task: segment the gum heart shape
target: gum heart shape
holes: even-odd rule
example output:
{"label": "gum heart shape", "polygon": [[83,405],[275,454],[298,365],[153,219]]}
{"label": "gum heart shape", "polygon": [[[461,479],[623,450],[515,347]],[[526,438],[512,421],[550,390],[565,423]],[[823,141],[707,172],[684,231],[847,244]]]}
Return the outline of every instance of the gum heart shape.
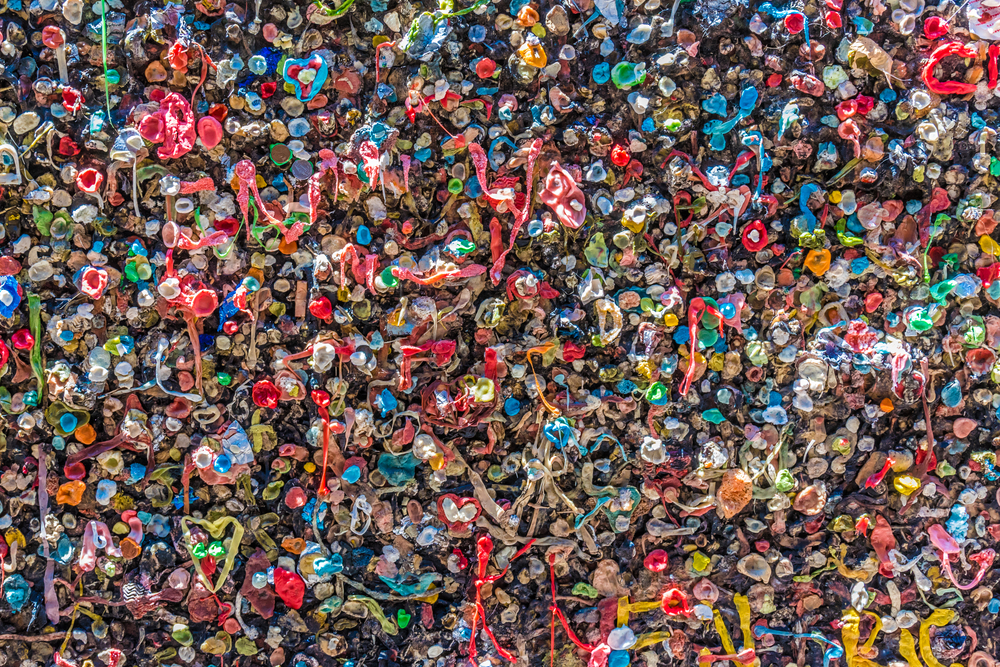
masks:
{"label": "gum heart shape", "polygon": [[[181,527],[183,535],[183,542],[189,553],[194,563],[195,569],[207,590],[216,593],[221,589],[234,566],[235,558],[239,551],[238,547],[244,534],[244,526],[233,517],[228,516],[212,521],[184,516],[181,520]],[[214,540],[222,540],[228,526],[232,525],[232,533],[231,546],[227,550],[221,571],[217,576],[214,584],[202,569],[201,560],[194,555],[189,525],[191,522],[206,530]]]}
{"label": "gum heart shape", "polygon": [[204,116],[197,122],[197,131],[200,138],[207,149],[211,149],[219,144],[223,136],[223,129],[221,123],[216,119],[211,116]]}
{"label": "gum heart shape", "polygon": [[476,520],[481,512],[481,504],[473,498],[460,498],[454,494],[445,494],[438,499],[438,508],[439,518],[451,528],[460,531]]}
{"label": "gum heart shape", "polygon": [[305,583],[301,577],[297,574],[279,567],[274,569],[274,585],[277,595],[284,601],[286,605],[296,610],[301,608],[305,592]]}
{"label": "gum heart shape", "polygon": [[328,66],[325,60],[317,53],[307,59],[286,59],[283,75],[285,81],[293,85],[297,98],[305,102],[312,100],[318,93],[328,77]]}
{"label": "gum heart shape", "polygon": [[402,608],[397,611],[397,621],[400,629],[404,629],[408,626],[412,616]]}

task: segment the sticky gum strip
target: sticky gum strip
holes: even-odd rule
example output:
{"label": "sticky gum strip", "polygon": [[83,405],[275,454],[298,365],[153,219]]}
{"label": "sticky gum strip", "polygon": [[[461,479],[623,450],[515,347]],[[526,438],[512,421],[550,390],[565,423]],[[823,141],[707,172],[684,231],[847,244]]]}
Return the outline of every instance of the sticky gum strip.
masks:
{"label": "sticky gum strip", "polygon": [[[183,536],[183,542],[194,563],[194,567],[206,588],[213,593],[217,593],[224,584],[234,565],[236,555],[239,551],[239,545],[244,534],[244,528],[238,520],[231,516],[226,516],[214,521],[184,516],[181,520],[181,525]],[[199,559],[194,556],[190,533],[189,523],[193,523],[205,529],[214,539],[221,539],[228,525],[233,525],[232,537],[221,572],[217,576],[217,580],[214,585],[203,571]]]}
{"label": "sticky gum strip", "polygon": [[628,595],[618,598],[617,616],[616,617],[617,627],[621,627],[628,624],[630,613],[640,613],[657,610],[661,607],[661,602],[657,600],[642,602],[630,603]]}
{"label": "sticky gum strip", "polygon": [[737,653],[737,652],[720,613],[717,609],[713,609],[713,619],[715,627],[719,635],[726,653],[731,655]]}
{"label": "sticky gum strip", "polygon": [[531,356],[533,352],[543,356],[552,349],[555,345],[551,340],[543,345],[534,347],[529,349],[526,354],[540,399],[544,407],[553,415],[558,416],[561,414],[558,408],[553,407],[546,399],[544,395],[545,385],[540,382],[534,368]]}
{"label": "sticky gum strip", "polygon": [[844,652],[842,647],[819,633],[795,633],[771,628],[761,625],[757,625],[753,627],[754,635],[758,638],[762,637],[766,634],[796,638],[808,639],[821,644],[827,644],[823,654],[823,667],[829,667],[831,659],[837,659],[844,656]]}
{"label": "sticky gum strip", "polygon": [[909,667],[923,667],[916,653],[915,641],[911,633],[906,629],[900,629],[899,650],[900,654],[906,659]]}

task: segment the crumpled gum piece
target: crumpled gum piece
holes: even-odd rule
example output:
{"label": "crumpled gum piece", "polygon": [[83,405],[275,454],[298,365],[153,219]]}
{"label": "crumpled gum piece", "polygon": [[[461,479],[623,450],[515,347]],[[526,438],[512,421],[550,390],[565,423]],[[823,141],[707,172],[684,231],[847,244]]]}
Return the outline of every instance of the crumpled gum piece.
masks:
{"label": "crumpled gum piece", "polygon": [[539,192],[539,198],[554,211],[560,222],[565,226],[575,230],[582,226],[586,217],[586,198],[571,176],[558,162],[554,162],[544,184],[544,189]]}
{"label": "crumpled gum piece", "polygon": [[163,145],[156,151],[161,159],[177,159],[191,151],[197,138],[196,128],[194,115],[187,100],[177,93],[170,92],[162,101],[160,111],[163,123]]}

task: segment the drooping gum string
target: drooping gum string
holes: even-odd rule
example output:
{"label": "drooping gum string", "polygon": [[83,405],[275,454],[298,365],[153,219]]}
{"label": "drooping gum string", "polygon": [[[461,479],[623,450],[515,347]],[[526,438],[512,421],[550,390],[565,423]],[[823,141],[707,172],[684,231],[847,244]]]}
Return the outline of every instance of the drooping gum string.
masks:
{"label": "drooping gum string", "polygon": [[549,559],[552,602],[549,609],[551,613],[550,624],[550,665],[555,665],[555,622],[557,617],[569,638],[575,645],[581,649],[589,652],[593,652],[594,646],[582,642],[570,627],[564,615],[557,602],[557,589],[554,568],[556,557],[556,553],[549,553]]}
{"label": "drooping gum string", "polygon": [[631,613],[643,613],[649,611],[653,611],[661,608],[661,601],[657,600],[641,602],[631,603],[627,595],[618,598],[618,602],[616,618],[616,623],[617,627],[624,627],[628,624]]}
{"label": "drooping gum string", "polygon": [[[824,667],[828,667],[831,659],[843,657],[844,651],[840,645],[828,639],[824,636],[816,632],[810,633],[797,633],[774,629],[761,625],[753,626],[753,634],[756,638],[760,638],[767,634],[797,638],[810,639],[819,643],[825,643],[829,645],[824,651],[823,660]],[[910,665],[910,667],[921,667],[918,661],[917,665]]]}
{"label": "drooping gum string", "polygon": [[874,625],[870,633],[868,638],[860,650],[865,653],[870,653],[878,636],[882,629],[882,622],[880,616],[865,610],[864,615],[868,616],[874,620]]}
{"label": "drooping gum string", "polygon": [[[967,591],[977,586],[986,574],[993,562],[995,553],[992,549],[987,549],[975,555],[979,564],[979,568],[973,580],[968,584],[959,584],[952,570],[950,563],[951,558],[949,554],[942,551],[941,558],[945,572],[956,588],[962,591]],[[970,556],[970,559],[975,557]]]}
{"label": "drooping gum string", "polygon": [[322,422],[323,436],[323,444],[322,471],[318,495],[326,495],[329,491],[326,481],[327,477],[329,451],[331,428],[329,410],[329,399],[323,404],[317,404]]}
{"label": "drooping gum string", "polygon": [[713,619],[714,625],[720,637],[723,647],[728,654],[734,654],[737,652],[734,644],[725,625],[724,621],[718,609],[713,609]]}
{"label": "drooping gum string", "polygon": [[706,304],[703,298],[697,297],[691,301],[688,311],[689,345],[690,350],[689,363],[679,390],[681,396],[686,396],[694,379],[698,341],[697,335],[700,321],[706,311],[720,320],[720,329],[724,331],[724,319],[718,309]]}
{"label": "drooping gum string", "polygon": [[537,346],[529,349],[526,354],[540,399],[545,407],[552,415],[557,416],[561,414],[560,410],[549,403],[544,396],[544,385],[540,383],[531,358],[532,353],[537,353],[543,355],[551,350],[556,344],[550,341],[541,346]]}
{"label": "drooping gum string", "polygon": [[531,540],[510,558],[508,564],[500,573],[492,575],[486,575],[487,566],[493,550],[493,542],[489,536],[481,536],[477,542],[477,577],[474,581],[475,593],[475,610],[471,626],[471,634],[469,650],[469,660],[474,659],[477,655],[476,644],[478,619],[482,617],[483,629],[487,634],[499,654],[509,662],[515,662],[513,654],[501,647],[487,624],[485,609],[482,604],[481,590],[484,585],[498,580],[506,574],[510,562],[515,560],[523,554],[534,544],[535,540]]}
{"label": "drooping gum string", "polygon": [[184,460],[184,466],[182,470],[182,477],[181,477],[185,515],[190,515],[190,483],[191,475],[195,468],[191,454],[187,453]]}
{"label": "drooping gum string", "polygon": [[393,276],[400,280],[409,280],[420,285],[432,285],[441,280],[457,278],[462,279],[478,276],[487,271],[487,267],[476,264],[472,264],[459,269],[448,271],[444,271],[425,277],[418,276],[409,269],[397,266],[393,266],[391,270]]}
{"label": "drooping gum string", "polygon": [[[497,284],[504,265],[506,256],[514,247],[516,238],[522,226],[527,220],[530,211],[533,197],[534,175],[534,165],[543,145],[542,139],[536,139],[532,144],[529,150],[525,166],[526,178],[526,200],[523,210],[516,209],[512,200],[508,208],[513,212],[515,219],[514,224],[511,229],[508,246],[495,261],[490,273],[492,280]],[[489,189],[486,184],[486,167],[488,159],[480,144],[470,143],[469,149],[480,185],[485,194],[489,194]]]}

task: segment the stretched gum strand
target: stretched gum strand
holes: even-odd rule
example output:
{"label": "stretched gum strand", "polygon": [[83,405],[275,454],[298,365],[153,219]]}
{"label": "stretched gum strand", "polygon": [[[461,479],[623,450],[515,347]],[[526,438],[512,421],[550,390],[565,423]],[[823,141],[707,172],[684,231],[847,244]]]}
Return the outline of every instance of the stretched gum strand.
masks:
{"label": "stretched gum strand", "polygon": [[[604,433],[600,433],[597,438],[589,449],[590,452],[594,452],[604,440],[610,440],[617,445],[624,461],[628,461],[628,459],[623,446],[617,438],[610,434]],[[581,438],[584,445],[587,443],[586,431],[585,430]]]}
{"label": "stretched gum strand", "polygon": [[[526,223],[531,211],[531,204],[533,200],[534,176],[534,163],[541,151],[543,143],[540,138],[534,140],[530,146],[525,166],[526,180],[526,202],[523,210],[518,210],[511,201],[510,211],[514,214],[515,220],[510,232],[509,245],[494,262],[490,272],[491,279],[498,285],[507,254],[513,250],[516,238],[522,226]],[[472,142],[468,148],[477,176],[485,194],[490,196],[491,192],[487,185],[486,174],[486,167],[488,159],[485,152],[479,144]]]}
{"label": "stretched gum strand", "polygon": [[915,641],[912,635],[907,629],[900,628],[899,650],[900,654],[906,659],[909,667],[924,667],[917,656],[916,650]]}
{"label": "stretched gum strand", "polygon": [[[753,633],[757,638],[761,638],[766,634],[796,638],[810,639],[819,643],[825,643],[829,645],[824,651],[823,658],[824,667],[828,667],[832,659],[837,659],[843,657],[844,651],[840,645],[828,639],[824,636],[818,633],[797,633],[786,631],[773,629],[762,625],[757,625],[753,627]],[[918,662],[918,665],[910,665],[910,667],[921,667]]]}
{"label": "stretched gum strand", "polygon": [[[473,582],[475,589],[475,609],[473,619],[471,623],[471,637],[469,647],[469,659],[473,660],[477,656],[476,641],[478,620],[482,618],[484,630],[499,654],[510,663],[515,661],[513,654],[501,647],[487,623],[486,611],[482,604],[481,590],[484,585],[496,581],[504,576],[507,571],[507,567],[497,574],[487,575],[487,568],[493,549],[493,541],[487,536],[481,536],[477,542],[477,562],[476,577]],[[508,560],[508,564],[522,555],[534,544],[535,540],[531,540]]]}
{"label": "stretched gum strand", "polygon": [[672,636],[672,632],[664,631],[655,631],[638,635],[636,643],[632,648],[631,651],[637,651],[640,649],[669,640]]}
{"label": "stretched gum strand", "polygon": [[551,350],[556,345],[551,340],[543,345],[534,347],[527,350],[526,355],[535,381],[535,385],[538,390],[539,397],[545,407],[552,415],[557,416],[561,414],[559,409],[551,405],[546,399],[544,395],[544,386],[539,382],[538,377],[535,371],[531,357],[532,353],[536,353],[543,355]]}
{"label": "stretched gum strand", "polygon": [[593,654],[595,646],[582,642],[569,626],[564,614],[558,604],[557,597],[557,586],[554,569],[554,565],[556,561],[556,553],[550,551],[548,558],[550,572],[552,603],[549,609],[551,613],[550,624],[550,664],[555,664],[555,624],[557,617],[560,622],[568,638],[578,647]]}
{"label": "stretched gum strand", "polygon": [[689,364],[679,389],[681,396],[686,396],[694,379],[698,343],[697,336],[702,315],[706,312],[720,319],[720,332],[724,337],[724,320],[717,308],[710,306],[700,297],[696,297],[691,303],[688,309],[689,343]]}
{"label": "stretched gum strand", "polygon": [[856,610],[852,608],[848,608],[844,613],[842,617],[842,641],[845,659],[847,663],[847,667],[881,667],[878,663],[858,655],[859,649],[858,645],[860,636],[860,616]]}
{"label": "stretched gum strand", "polygon": [[168,395],[188,400],[197,405],[204,402],[203,397],[199,394],[176,392],[167,389],[162,383],[160,371],[164,356],[169,346],[169,341],[165,338],[161,338],[158,344],[157,351],[155,357],[156,379],[156,384],[162,391]]}
{"label": "stretched gum strand", "polygon": [[[713,619],[714,625],[720,637],[723,647],[728,654],[737,654],[736,648],[730,636],[723,619],[718,609],[713,609]],[[710,664],[709,662],[700,659],[698,664]]]}
{"label": "stretched gum strand", "polygon": [[34,341],[30,354],[30,360],[32,371],[36,379],[36,388],[39,398],[39,405],[45,401],[47,385],[44,379],[42,364],[42,347],[41,310],[41,303],[39,295],[34,293],[28,293],[29,315],[29,325]]}
{"label": "stretched gum strand", "polygon": [[875,624],[871,631],[867,640],[860,650],[865,654],[869,654],[873,651],[874,644],[883,626],[880,616],[868,611],[864,611],[863,614],[873,619]]}
{"label": "stretched gum strand", "polygon": [[604,506],[610,502],[611,498],[605,497],[598,499],[594,508],[588,512],[577,516],[574,522],[574,527],[577,531]]}
{"label": "stretched gum strand", "polygon": [[[548,464],[542,461],[550,461],[549,448],[547,440],[544,453],[540,458],[536,459],[537,465],[532,467],[542,472],[545,481],[550,483],[548,486],[542,485],[546,492],[551,491],[577,516],[575,520],[582,521],[580,516],[581,511],[558,486],[553,480],[556,475]],[[602,506],[611,500],[610,498],[604,498],[598,500],[598,505]],[[598,508],[596,505],[594,509],[586,516],[588,517],[594,514]],[[562,460],[566,461],[565,456]],[[560,475],[564,470],[559,472]]]}
{"label": "stretched gum strand", "polygon": [[[737,594],[732,598],[739,615],[741,631],[745,649],[754,649],[754,641],[753,634],[750,627],[751,617],[751,611],[747,595]],[[745,665],[750,663],[741,663]]]}
{"label": "stretched gum strand", "polygon": [[917,566],[923,558],[923,554],[921,552],[911,560],[907,561],[905,556],[896,549],[891,549],[888,553],[889,557],[894,564],[894,571],[899,572],[903,572],[908,571]]}
{"label": "stretched gum strand", "polygon": [[591,497],[612,497],[617,495],[617,488],[611,485],[599,487],[595,487],[593,483],[594,463],[587,460],[582,466],[580,478],[580,486],[587,495]]}
{"label": "stretched gum strand", "polygon": [[973,580],[968,584],[963,585],[959,584],[952,570],[950,563],[950,555],[942,550],[941,558],[945,572],[956,588],[962,591],[967,591],[977,586],[986,574],[993,562],[995,553],[992,549],[987,549],[969,558],[979,562],[979,568]]}
{"label": "stretched gum strand", "polygon": [[870,572],[860,569],[853,569],[848,567],[844,564],[847,548],[846,544],[841,544],[840,549],[840,554],[839,558],[831,553],[831,558],[836,564],[837,569],[840,574],[847,578],[868,583],[872,580],[877,572],[877,570]]}
{"label": "stretched gum strand", "polygon": [[330,399],[321,403],[317,401],[317,406],[322,423],[323,446],[322,453],[322,471],[318,493],[321,496],[326,495],[330,492],[327,486],[327,478],[331,433],[331,423],[329,411]]}
{"label": "stretched gum strand", "polygon": [[[52,624],[58,624],[60,616],[59,603],[54,586],[55,559],[51,558],[48,539],[42,539],[43,556],[47,561],[43,577],[44,597],[46,616]],[[47,489],[47,447],[40,447],[38,459],[38,496],[40,525],[44,528],[49,508],[49,495]],[[36,349],[41,350],[38,346],[40,338],[36,337]],[[31,321],[34,325],[34,313]],[[39,297],[35,296],[36,302]]]}

